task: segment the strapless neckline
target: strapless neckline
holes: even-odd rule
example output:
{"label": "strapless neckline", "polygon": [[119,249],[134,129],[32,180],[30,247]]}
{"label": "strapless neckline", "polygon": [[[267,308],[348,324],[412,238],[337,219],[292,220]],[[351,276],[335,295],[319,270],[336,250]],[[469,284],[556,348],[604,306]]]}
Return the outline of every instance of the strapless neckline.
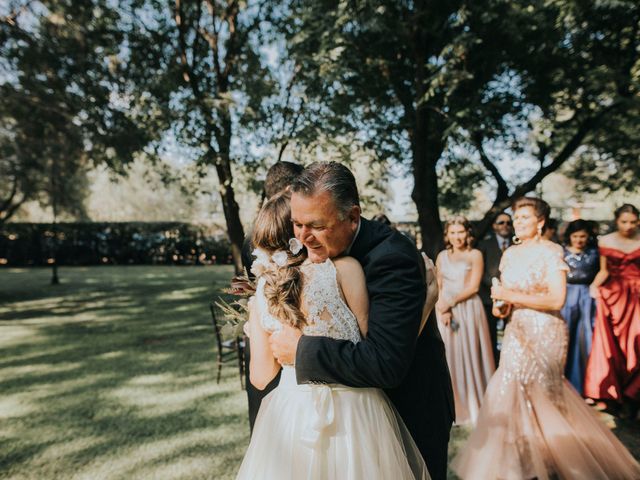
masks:
{"label": "strapless neckline", "polygon": [[609,250],[620,254],[624,256],[628,256],[640,251],[640,247],[638,247],[628,252],[626,252],[620,249],[611,247],[600,246],[599,249],[602,250]]}

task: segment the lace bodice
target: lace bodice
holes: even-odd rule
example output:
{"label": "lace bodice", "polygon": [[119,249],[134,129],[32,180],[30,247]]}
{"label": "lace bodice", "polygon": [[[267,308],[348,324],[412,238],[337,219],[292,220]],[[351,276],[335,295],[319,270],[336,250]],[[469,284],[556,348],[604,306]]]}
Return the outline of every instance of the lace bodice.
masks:
{"label": "lace bodice", "polygon": [[[325,336],[338,339],[349,340],[355,343],[359,342],[361,337],[356,318],[347,306],[343,298],[337,282],[335,264],[329,259],[323,263],[316,264],[306,261],[301,268],[303,275],[303,302],[302,309],[306,313],[307,323],[302,330],[305,335],[320,336]],[[259,277],[256,290],[256,304],[261,316],[261,323],[264,329],[269,332],[275,332],[282,328],[281,322],[270,314],[264,294],[265,279]]]}

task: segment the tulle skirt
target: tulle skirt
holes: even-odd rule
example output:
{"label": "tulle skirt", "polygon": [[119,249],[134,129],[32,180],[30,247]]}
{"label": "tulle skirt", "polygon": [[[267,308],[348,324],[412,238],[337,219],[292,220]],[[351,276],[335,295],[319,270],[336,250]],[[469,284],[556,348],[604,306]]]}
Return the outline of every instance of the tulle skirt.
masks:
{"label": "tulle skirt", "polygon": [[338,385],[297,385],[293,368],[285,367],[278,387],[263,400],[256,422],[251,441],[236,478],[249,480],[262,479],[286,480],[313,479],[379,480],[430,479],[426,466],[415,444],[399,416],[383,392],[372,388],[357,389]]}
{"label": "tulle skirt", "polygon": [[640,465],[563,377],[567,340],[567,328],[563,321],[555,316],[521,308],[514,311],[512,320],[506,329],[501,363],[490,383],[482,405],[476,429],[452,464],[454,470],[463,480],[523,480],[527,479],[630,480],[640,479]]}

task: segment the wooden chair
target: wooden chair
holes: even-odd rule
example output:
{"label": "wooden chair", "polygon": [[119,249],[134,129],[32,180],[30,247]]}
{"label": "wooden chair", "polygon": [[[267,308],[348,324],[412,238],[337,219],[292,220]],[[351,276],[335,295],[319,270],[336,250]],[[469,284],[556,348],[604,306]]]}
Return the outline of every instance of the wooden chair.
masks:
{"label": "wooden chair", "polygon": [[221,333],[221,326],[218,322],[222,318],[222,314],[215,303],[211,301],[210,309],[217,347],[217,383],[220,383],[222,364],[230,360],[237,359],[240,377],[241,388],[245,389],[244,380],[245,375],[244,354],[244,341],[240,336],[233,339],[224,340]]}

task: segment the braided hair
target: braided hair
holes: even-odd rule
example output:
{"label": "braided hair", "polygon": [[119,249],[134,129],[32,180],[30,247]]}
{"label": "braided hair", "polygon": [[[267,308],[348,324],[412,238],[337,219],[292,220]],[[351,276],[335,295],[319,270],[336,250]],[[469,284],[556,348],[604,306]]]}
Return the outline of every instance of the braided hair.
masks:
{"label": "braided hair", "polygon": [[252,240],[254,246],[265,251],[270,255],[279,252],[286,254],[286,262],[280,264],[272,260],[260,276],[265,279],[264,292],[270,314],[281,321],[294,327],[299,328],[306,324],[305,317],[300,309],[303,284],[303,275],[300,268],[307,256],[304,248],[295,255],[289,249],[289,240],[294,237],[293,226],[291,221],[290,200],[291,194],[287,191],[282,191],[266,201],[259,213],[254,226]]}

